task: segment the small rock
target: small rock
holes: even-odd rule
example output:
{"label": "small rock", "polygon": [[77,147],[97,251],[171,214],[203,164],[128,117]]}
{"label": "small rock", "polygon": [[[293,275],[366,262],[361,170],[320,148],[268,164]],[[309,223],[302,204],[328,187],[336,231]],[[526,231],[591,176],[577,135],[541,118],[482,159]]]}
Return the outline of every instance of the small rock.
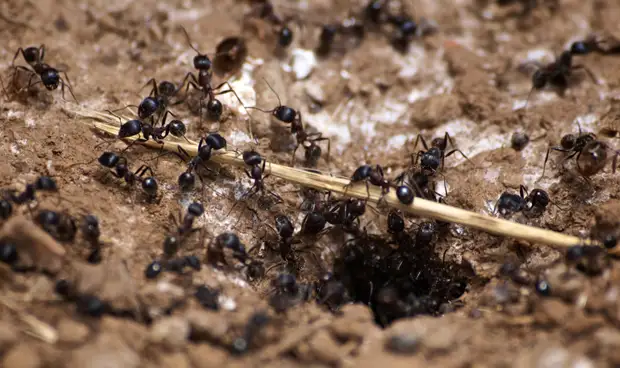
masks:
{"label": "small rock", "polygon": [[190,361],[195,368],[216,368],[225,366],[228,355],[229,354],[225,351],[207,344],[189,344],[187,353]]}
{"label": "small rock", "polygon": [[184,319],[180,317],[168,317],[156,321],[151,328],[150,335],[150,340],[155,343],[161,344],[166,348],[175,351],[183,347],[186,343],[189,336],[190,330],[188,322]]}
{"label": "small rock", "polygon": [[139,292],[139,300],[147,309],[149,315],[153,318],[163,315],[167,309],[181,301],[185,298],[185,293],[182,288],[165,280],[161,280],[156,283],[147,283]]}
{"label": "small rock", "polygon": [[330,336],[328,332],[324,330],[320,330],[309,339],[308,344],[314,356],[319,360],[327,364],[336,364],[341,357],[341,352],[336,341]]}
{"label": "small rock", "polygon": [[15,326],[10,323],[6,321],[0,321],[0,355],[1,355],[17,342],[19,336],[18,332],[15,328]]}
{"label": "small rock", "polygon": [[339,339],[344,340],[351,340],[349,339],[362,340],[368,333],[368,331],[377,328],[374,324],[366,322],[360,322],[352,321],[348,319],[341,318],[334,321],[329,327],[330,331]]}
{"label": "small rock", "polygon": [[129,347],[130,348],[135,351],[142,351],[146,346],[148,341],[149,331],[145,325],[129,320],[105,316],[101,319],[101,331],[109,331],[118,334]]}
{"label": "small rock", "polygon": [[368,306],[361,304],[347,304],[340,309],[340,313],[344,316],[342,318],[350,321],[369,322],[374,322],[374,318],[372,310]]}
{"label": "small rock", "polygon": [[442,94],[429,97],[415,102],[411,108],[414,112],[411,118],[411,123],[420,128],[433,128],[447,121],[455,119],[462,115],[461,107],[460,107],[458,99],[452,94]]}
{"label": "small rock", "polygon": [[296,80],[302,80],[308,78],[318,63],[315,55],[313,51],[306,50],[300,49],[294,49],[292,52],[292,68],[295,74]]}
{"label": "small rock", "polygon": [[68,318],[64,318],[58,323],[57,327],[59,339],[60,343],[76,344],[83,343],[86,339],[89,334],[89,330],[87,326],[83,324]]}
{"label": "small rock", "polygon": [[448,324],[449,325],[444,325],[437,328],[432,331],[424,337],[423,343],[426,348],[432,351],[439,352],[443,352],[447,351],[456,344],[458,331],[457,328]]}
{"label": "small rock", "polygon": [[191,330],[191,334],[193,338],[198,340],[205,339],[209,340],[213,339],[218,340],[222,340],[228,331],[229,327],[228,323],[218,313],[209,311],[192,309],[185,314]]}
{"label": "small rock", "polygon": [[325,93],[321,85],[320,85],[316,83],[307,83],[304,87],[305,92],[313,101],[322,105],[325,103],[326,99]]}
{"label": "small rock", "polygon": [[5,368],[35,368],[42,367],[43,363],[40,358],[38,352],[35,348],[30,346],[26,344],[21,344],[16,346],[8,352],[2,361],[0,365]]}

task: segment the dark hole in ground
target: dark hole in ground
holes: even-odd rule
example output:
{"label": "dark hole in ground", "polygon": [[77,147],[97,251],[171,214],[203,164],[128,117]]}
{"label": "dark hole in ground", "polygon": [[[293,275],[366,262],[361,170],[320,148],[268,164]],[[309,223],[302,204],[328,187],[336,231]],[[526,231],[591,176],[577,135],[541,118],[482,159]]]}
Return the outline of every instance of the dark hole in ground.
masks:
{"label": "dark hole in ground", "polygon": [[438,315],[454,310],[458,303],[454,303],[466,290],[469,280],[464,270],[455,263],[442,260],[432,247],[430,243],[414,239],[409,236],[400,236],[395,245],[392,240],[370,235],[363,235],[347,242],[336,259],[334,265],[334,276],[344,284],[349,297],[355,301],[369,305],[373,312],[377,323],[384,327],[401,318],[419,315]]}

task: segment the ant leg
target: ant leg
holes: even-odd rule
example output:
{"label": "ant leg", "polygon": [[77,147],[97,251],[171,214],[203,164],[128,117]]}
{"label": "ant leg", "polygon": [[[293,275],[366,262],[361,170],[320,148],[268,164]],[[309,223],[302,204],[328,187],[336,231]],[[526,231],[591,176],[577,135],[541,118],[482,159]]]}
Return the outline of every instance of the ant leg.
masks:
{"label": "ant leg", "polygon": [[425,150],[428,150],[428,146],[424,138],[421,134],[417,134],[419,135],[416,138],[416,140],[413,149],[414,151],[414,153],[417,148],[419,141],[421,141]]}
{"label": "ant leg", "polygon": [[25,60],[25,58],[24,51],[22,47],[19,47],[16,52],[12,61],[11,66],[13,67],[15,66],[14,63],[16,59],[20,53],[21,51],[21,53]]}
{"label": "ant leg", "polygon": [[142,91],[142,89],[143,89],[150,84],[152,84],[152,88],[148,96],[155,96],[159,95],[159,92],[157,87],[157,83],[155,79],[156,78],[152,78],[146,82],[141,88],[138,92]]}
{"label": "ant leg", "polygon": [[[550,151],[552,150],[562,152],[572,152],[569,150],[567,150],[560,147],[549,147],[546,154],[543,166],[543,172],[541,176],[538,180],[540,180],[544,177],[546,166],[546,164],[548,160]],[[575,155],[571,156],[572,157]]]}
{"label": "ant leg", "polygon": [[583,65],[575,65],[570,69],[577,70],[584,70],[592,80],[594,83],[595,84],[599,84],[598,80],[590,69]]}
{"label": "ant leg", "polygon": [[[236,98],[245,111],[248,116],[250,116],[250,115],[246,107],[236,92],[233,90],[231,85],[227,81],[212,89],[218,89],[225,85],[229,88],[229,90],[218,92],[217,95],[221,95],[227,93],[233,93]],[[252,127],[251,120],[248,126],[248,131],[250,139],[254,140],[253,132]]]}
{"label": "ant leg", "polygon": [[183,101],[187,98],[188,91],[190,86],[197,90],[202,91],[202,89],[199,85],[198,81],[196,77],[192,72],[188,72],[184,78],[179,88],[180,91],[185,85],[185,90],[184,94]]}
{"label": "ant leg", "polygon": [[[75,102],[79,104],[79,102],[73,93],[71,85],[69,83],[65,83],[64,80],[60,79],[61,87],[61,95],[63,99],[63,100],[67,101],[66,100],[64,96],[65,90],[65,85],[66,85],[71,95],[75,101]],[[66,77],[66,74],[65,75]]]}
{"label": "ant leg", "polygon": [[296,152],[298,149],[300,145],[298,144],[296,144],[292,154],[292,159],[291,166],[294,167],[295,167],[296,159]]}
{"label": "ant leg", "polygon": [[313,133],[308,135],[309,141],[313,142],[326,141],[328,142],[328,147],[327,158],[326,160],[329,164],[330,160],[331,142],[331,139],[328,137],[324,137],[323,138],[322,133],[318,132],[319,133]]}
{"label": "ant leg", "polygon": [[[525,199],[526,196],[530,196],[529,195],[527,188],[523,185],[521,183],[520,188],[520,194],[521,198]],[[524,197],[524,192],[527,195],[525,196]]]}
{"label": "ant leg", "polygon": [[455,149],[446,154],[444,156],[442,159],[442,170],[443,168],[443,159],[445,159],[445,157],[448,157],[456,152],[461,154],[463,158],[464,158],[471,164],[475,167],[477,166],[459,149]]}

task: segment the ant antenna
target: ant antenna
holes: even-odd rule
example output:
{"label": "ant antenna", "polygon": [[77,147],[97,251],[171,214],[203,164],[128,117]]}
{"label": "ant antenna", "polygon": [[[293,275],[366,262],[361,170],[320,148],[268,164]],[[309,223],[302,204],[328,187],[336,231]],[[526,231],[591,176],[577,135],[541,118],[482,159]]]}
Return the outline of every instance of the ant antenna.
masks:
{"label": "ant antenna", "polygon": [[[278,108],[282,106],[281,101],[278,94],[265,78],[263,78],[264,81],[272,92],[275,94],[278,100]],[[253,109],[258,110],[265,113],[270,113],[274,112],[277,108],[267,111],[255,106],[253,107],[245,107],[248,109]]]}
{"label": "ant antenna", "polygon": [[578,126],[579,135],[582,135],[582,131],[581,126],[578,120],[576,120],[576,123]]}
{"label": "ant antenna", "polygon": [[181,27],[185,35],[188,45],[195,51],[200,55],[203,55],[198,49],[194,47],[191,41],[191,39],[186,29],[182,26]]}
{"label": "ant antenna", "polygon": [[532,88],[528,94],[528,96],[526,100],[526,103],[522,109],[526,111],[527,111],[527,109],[529,102],[531,96],[534,90],[534,88]]}

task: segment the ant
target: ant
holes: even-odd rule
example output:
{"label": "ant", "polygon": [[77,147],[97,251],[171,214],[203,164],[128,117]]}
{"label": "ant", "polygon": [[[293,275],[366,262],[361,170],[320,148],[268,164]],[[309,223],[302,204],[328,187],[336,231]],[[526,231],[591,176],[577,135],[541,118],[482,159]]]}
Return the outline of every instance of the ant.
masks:
{"label": "ant", "polygon": [[275,13],[273,5],[270,1],[265,1],[254,6],[254,9],[250,12],[249,16],[255,16],[272,24],[274,28],[274,32],[278,39],[277,43],[280,48],[286,48],[292,44],[294,36],[293,31],[288,27],[287,22]]}
{"label": "ant", "polygon": [[188,206],[186,214],[181,218],[178,219],[171,213],[169,217],[176,227],[176,231],[166,237],[164,241],[164,254],[168,257],[173,256],[177,251],[182,241],[190,235],[199,230],[199,228],[194,228],[193,225],[195,218],[204,215],[204,209],[203,205],[197,202],[193,202]]}
{"label": "ant", "polygon": [[[5,190],[5,200],[10,200],[17,205],[21,205],[29,202],[36,201],[36,192],[58,192],[58,188],[54,179],[48,176],[39,176],[34,183],[27,184],[23,192],[17,194],[17,191],[12,189]],[[12,208],[4,204],[3,206],[5,211],[12,212]]]}
{"label": "ant", "polygon": [[[182,87],[177,88],[174,83],[167,81],[158,82],[152,77],[144,86],[151,84],[152,88],[148,96],[142,101],[138,107],[138,116],[143,120],[152,117],[156,114],[160,115],[164,115],[168,112],[167,107],[171,102],[170,100],[177,95],[181,88]],[[176,105],[182,103],[185,99],[181,99],[171,104]]]}
{"label": "ant", "polygon": [[610,266],[610,261],[606,249],[602,247],[596,246],[576,245],[567,249],[565,256],[566,265],[575,265],[578,270],[590,276],[596,276],[601,274],[604,270]]}
{"label": "ant", "polygon": [[161,127],[155,127],[151,124],[146,122],[142,119],[135,119],[129,120],[123,123],[121,117],[117,115],[111,110],[106,111],[119,119],[120,126],[117,138],[122,139],[141,134],[143,136],[133,141],[125,150],[129,149],[134,143],[139,142],[144,143],[151,139],[159,144],[163,144],[163,140],[170,134],[176,137],[182,137],[189,142],[185,136],[186,130],[185,124],[179,120],[172,120],[166,124],[167,115],[171,112],[167,111],[164,114],[162,125]]}
{"label": "ant", "polygon": [[[149,166],[145,165],[140,166],[135,172],[130,172],[126,158],[119,156],[112,152],[104,152],[98,159],[99,163],[103,166],[110,169],[111,173],[118,178],[123,179],[128,185],[132,186],[136,184],[136,182],[140,182],[143,190],[150,198],[154,198],[157,196],[158,184],[155,178],[152,170]],[[148,172],[150,176],[144,178],[144,175]]]}
{"label": "ant", "polygon": [[331,140],[327,137],[323,137],[322,133],[318,132],[313,133],[309,133],[305,130],[301,113],[290,107],[281,104],[281,101],[279,96],[269,83],[265,81],[270,89],[276,96],[278,100],[278,106],[271,110],[263,110],[257,107],[247,107],[247,109],[255,109],[265,113],[271,114],[278,120],[286,124],[290,124],[291,134],[295,135],[296,143],[292,157],[292,166],[295,165],[297,149],[301,146],[304,148],[306,161],[309,166],[315,166],[321,156],[322,151],[316,142],[324,141],[328,142],[327,162],[329,162],[331,147]]}
{"label": "ant", "polygon": [[[431,141],[431,147],[429,148],[423,136],[419,135],[417,137],[414,146],[414,150],[416,149],[419,142],[421,141],[425,151],[418,151],[415,157],[414,165],[417,164],[418,159],[420,159],[420,165],[423,170],[432,174],[438,171],[440,164],[443,171],[445,158],[450,156],[455,153],[460,153],[468,162],[472,163],[468,158],[460,149],[456,148],[452,139],[448,132],[445,133],[443,138],[436,138]],[[453,148],[452,150],[446,153],[448,142]]]}
{"label": "ant", "polygon": [[537,69],[532,76],[532,88],[526,101],[526,106],[533,91],[542,89],[548,85],[552,85],[558,88],[561,93],[568,87],[568,81],[574,70],[584,70],[596,85],[598,83],[596,78],[589,69],[582,65],[573,65],[572,62],[573,54],[569,51],[563,51],[557,59],[550,63],[542,66]]}
{"label": "ant", "polygon": [[234,339],[231,348],[234,354],[241,355],[247,353],[253,346],[260,332],[270,321],[270,318],[265,311],[258,311],[251,315],[246,325],[244,333],[242,337],[238,337]]}
{"label": "ant", "polygon": [[[381,188],[381,192],[383,196],[389,192],[389,188],[393,185],[385,178],[382,167],[380,165],[376,165],[374,168],[370,165],[362,165],[355,170],[350,180],[350,183],[346,185],[347,190],[352,184],[364,181],[366,186],[367,192],[368,197],[370,197],[369,188],[369,182],[372,184]],[[346,188],[345,191],[346,194]]]}
{"label": "ant", "polygon": [[359,218],[365,213],[366,207],[366,201],[358,199],[349,198],[349,199],[337,201],[330,206],[324,214],[324,216],[327,222],[332,225],[341,225],[345,232],[357,232],[357,228],[359,227]]}
{"label": "ant", "polygon": [[[580,125],[579,128],[579,134],[576,136],[570,133],[563,136],[559,146],[552,146],[548,148],[543,165],[543,172],[540,179],[544,177],[547,162],[551,151],[555,151],[567,153],[568,155],[564,160],[568,160],[576,156],[576,161],[578,172],[585,178],[594,175],[603,169],[607,162],[607,151],[611,149],[606,143],[599,141],[594,133],[582,133]],[[614,150],[614,155],[612,161],[612,170],[615,174],[617,159],[620,152]]]}
{"label": "ant", "polygon": [[388,232],[392,235],[393,239],[393,243],[400,245],[398,246],[408,247],[412,246],[413,240],[406,231],[406,226],[405,221],[401,215],[398,212],[392,211],[388,214],[387,221]]}
{"label": "ant", "polygon": [[579,41],[572,43],[570,50],[573,55],[584,55],[596,52],[600,54],[607,55],[616,54],[620,52],[620,47],[618,47],[617,43],[612,46],[614,47],[600,47],[607,41],[601,39],[595,35],[589,35],[585,40]]}
{"label": "ant", "polygon": [[205,165],[210,159],[212,154],[212,150],[217,150],[226,149],[227,143],[224,137],[217,133],[210,133],[205,137],[201,138],[198,145],[198,153],[195,157],[191,157],[181,146],[178,146],[178,151],[177,155],[184,161],[188,159],[187,170],[180,175],[178,179],[178,184],[182,191],[187,191],[193,189],[195,182],[195,177],[194,173],[198,167],[202,167],[211,173],[213,171]]}
{"label": "ant", "polygon": [[[199,50],[194,47],[187,31],[183,28],[186,39],[189,45],[197,54],[193,59],[193,67],[198,70],[198,78],[191,72],[187,73],[181,85],[182,86],[186,85],[186,95],[190,86],[203,93],[200,102],[200,115],[202,120],[203,99],[207,99],[206,107],[209,116],[215,120],[219,120],[223,111],[223,106],[221,102],[214,97],[217,95],[222,95],[228,93],[233,93],[241,105],[245,108],[244,104],[228,82],[226,81],[215,87],[211,85],[213,75],[212,66],[212,62],[206,54],[202,54]],[[222,91],[215,93],[214,91],[219,89],[224,86],[228,86],[228,90]],[[252,138],[251,128],[250,124],[250,135]]]}
{"label": "ant", "polygon": [[537,188],[528,193],[527,188],[520,184],[520,193],[517,195],[506,191],[501,194],[493,212],[499,211],[500,215],[507,216],[517,212],[523,211],[526,217],[537,217],[541,216],[550,202],[549,194],[545,191]]}
{"label": "ant", "polygon": [[[66,85],[74,100],[78,102],[72,90],[71,84],[67,74],[63,71],[66,82],[60,75],[60,71],[43,62],[45,51],[45,45],[41,45],[38,49],[37,47],[18,48],[13,59],[11,67],[16,71],[13,75],[12,84],[15,85],[18,70],[24,71],[30,74],[28,85],[16,92],[18,93],[41,82],[47,90],[51,91],[57,89],[61,84],[62,97],[64,100],[65,86]],[[15,66],[15,61],[20,53],[31,69],[19,65]],[[33,77],[37,76],[41,79],[33,84]]]}
{"label": "ant", "polygon": [[250,167],[250,170],[244,168],[244,171],[248,177],[254,181],[252,187],[241,196],[241,199],[248,199],[259,192],[263,195],[266,193],[272,196],[276,201],[276,203],[282,203],[283,201],[281,197],[276,193],[265,188],[264,180],[270,176],[270,173],[264,175],[266,164],[266,160],[263,159],[257,151],[245,151],[243,154],[244,163]]}
{"label": "ant", "polygon": [[41,210],[35,217],[35,222],[41,226],[44,230],[57,240],[61,242],[72,242],[75,238],[77,231],[77,227],[73,217],[66,213],[59,213],[49,210]]}
{"label": "ant", "polygon": [[232,252],[232,257],[236,259],[242,263],[246,264],[249,259],[249,257],[245,248],[236,234],[232,233],[222,233],[215,238],[209,245],[207,249],[207,260],[211,265],[215,266],[219,264],[228,265],[225,256],[225,250]]}
{"label": "ant", "polygon": [[101,245],[99,237],[101,233],[99,225],[99,221],[97,217],[93,215],[87,215],[83,217],[81,227],[81,232],[84,238],[91,246],[91,252],[87,258],[87,261],[92,264],[97,264],[101,262]]}

